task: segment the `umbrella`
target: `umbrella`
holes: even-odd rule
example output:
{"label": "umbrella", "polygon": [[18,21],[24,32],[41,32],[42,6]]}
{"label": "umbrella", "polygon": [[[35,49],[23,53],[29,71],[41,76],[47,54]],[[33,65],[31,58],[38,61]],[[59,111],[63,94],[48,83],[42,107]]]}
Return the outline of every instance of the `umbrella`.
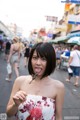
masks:
{"label": "umbrella", "polygon": [[76,44],[80,44],[80,37],[74,37],[70,38],[67,42],[67,43]]}

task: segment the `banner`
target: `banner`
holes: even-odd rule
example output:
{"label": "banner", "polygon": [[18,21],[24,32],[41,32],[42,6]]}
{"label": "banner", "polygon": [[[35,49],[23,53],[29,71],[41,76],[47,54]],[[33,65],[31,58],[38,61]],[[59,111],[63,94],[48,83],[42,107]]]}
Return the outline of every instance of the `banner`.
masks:
{"label": "banner", "polygon": [[58,21],[58,17],[52,16],[46,16],[46,20],[48,21],[57,22]]}
{"label": "banner", "polygon": [[61,3],[71,3],[80,4],[80,0],[61,0]]}
{"label": "banner", "polygon": [[80,15],[69,15],[68,18],[68,23],[71,24],[80,24]]}

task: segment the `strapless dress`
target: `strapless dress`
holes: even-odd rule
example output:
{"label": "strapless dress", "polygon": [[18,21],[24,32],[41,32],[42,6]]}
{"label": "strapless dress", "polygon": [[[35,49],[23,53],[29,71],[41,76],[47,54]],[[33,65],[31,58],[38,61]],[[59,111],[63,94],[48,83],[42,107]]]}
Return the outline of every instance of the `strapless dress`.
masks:
{"label": "strapless dress", "polygon": [[16,114],[16,120],[55,120],[55,100],[51,98],[41,96],[37,95],[32,95],[28,94],[26,97],[26,98],[25,102],[21,103],[18,108],[18,112]]}

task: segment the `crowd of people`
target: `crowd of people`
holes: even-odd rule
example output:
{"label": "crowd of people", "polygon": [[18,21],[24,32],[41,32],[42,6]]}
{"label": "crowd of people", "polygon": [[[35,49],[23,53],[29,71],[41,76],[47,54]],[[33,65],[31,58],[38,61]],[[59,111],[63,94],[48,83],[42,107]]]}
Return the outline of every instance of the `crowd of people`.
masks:
{"label": "crowd of people", "polygon": [[68,78],[65,80],[68,82],[70,82],[71,77],[74,77],[74,84],[76,87],[79,86],[80,72],[80,47],[78,45],[74,45],[74,46],[70,48],[71,47],[65,47],[65,49],[63,49],[64,47],[61,48],[59,45],[59,47],[55,49],[56,55],[57,64],[56,67],[58,67],[59,70],[62,64],[62,62],[65,62],[67,64],[65,66],[68,72]]}
{"label": "crowd of people", "polygon": [[[77,86],[78,86],[78,83],[80,75],[80,47],[76,45],[72,47],[68,46],[53,45],[56,55],[56,67],[57,71],[59,68],[61,71],[61,67],[65,67],[66,70],[68,70],[68,79],[67,77],[66,81],[69,82],[71,77],[74,76],[76,76],[74,85]],[[30,53],[31,49],[33,45],[30,41],[30,43],[26,42],[23,43],[19,37],[15,37],[12,41],[12,43],[9,41],[6,42],[5,49],[5,58],[7,62],[7,63],[11,63],[11,66],[14,70],[17,78],[19,75],[19,64],[21,56],[24,56],[24,67],[27,67]],[[9,73],[8,76],[6,79],[7,81],[11,81],[12,71],[10,75]],[[78,67],[78,71],[77,69],[75,73],[73,67]],[[69,72],[68,68],[69,68],[73,71],[71,72]]]}

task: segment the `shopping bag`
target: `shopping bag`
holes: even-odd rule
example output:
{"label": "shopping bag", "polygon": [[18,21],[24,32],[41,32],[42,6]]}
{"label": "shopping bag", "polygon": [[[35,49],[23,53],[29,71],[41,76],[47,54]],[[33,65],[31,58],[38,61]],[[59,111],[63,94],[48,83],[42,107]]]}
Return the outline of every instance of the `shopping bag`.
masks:
{"label": "shopping bag", "polygon": [[69,67],[68,68],[68,73],[73,73],[72,69]]}
{"label": "shopping bag", "polygon": [[8,63],[7,66],[7,70],[8,74],[11,74],[12,72],[12,68],[10,63]]}

